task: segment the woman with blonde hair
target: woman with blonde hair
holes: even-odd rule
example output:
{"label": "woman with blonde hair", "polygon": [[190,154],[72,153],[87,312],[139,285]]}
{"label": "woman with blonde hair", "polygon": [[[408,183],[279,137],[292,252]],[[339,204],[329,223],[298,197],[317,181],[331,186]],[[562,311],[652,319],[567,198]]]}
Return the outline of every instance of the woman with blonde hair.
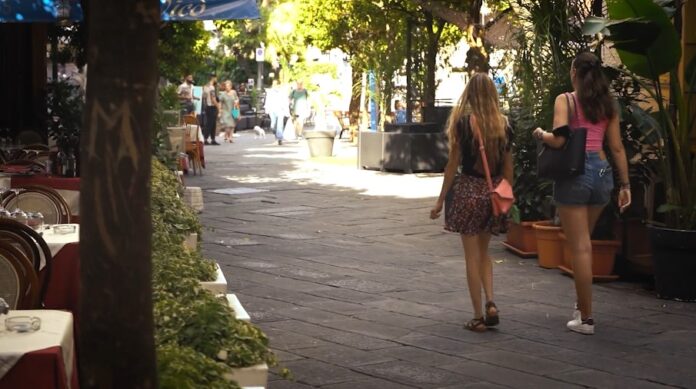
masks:
{"label": "woman with blonde hair", "polygon": [[[439,198],[430,215],[432,219],[438,218],[445,203],[445,230],[460,233],[464,251],[468,287],[474,310],[474,318],[464,325],[466,329],[481,332],[499,323],[498,310],[493,300],[492,264],[488,252],[491,235],[502,231],[505,227],[505,215],[493,216],[489,186],[487,182],[477,134],[480,132],[493,185],[497,186],[503,178],[512,183],[513,166],[511,149],[512,133],[506,119],[499,110],[498,95],[492,80],[485,73],[476,73],[465,88],[457,105],[453,109],[448,120],[449,157]],[[482,287],[485,293],[485,312],[482,299]]]}
{"label": "woman with blonde hair", "polygon": [[592,252],[591,235],[597,221],[605,206],[609,203],[614,185],[612,169],[603,150],[605,140],[608,145],[619,173],[620,185],[618,204],[622,213],[630,204],[631,200],[627,160],[620,133],[618,112],[609,91],[609,83],[602,71],[600,59],[592,53],[584,52],[577,55],[572,64],[570,74],[574,91],[557,96],[554,107],[553,132],[547,132],[538,127],[532,134],[539,140],[554,148],[561,148],[570,136],[570,130],[581,128],[586,129],[584,174],[554,180],[554,201],[560,216],[562,226],[572,258],[576,295],[576,306],[572,318],[567,324],[567,328],[575,332],[588,335],[594,334],[594,321],[592,317]]}
{"label": "woman with blonde hair", "polygon": [[219,100],[221,103],[221,119],[224,130],[224,142],[234,143],[233,136],[234,130],[236,126],[236,121],[233,115],[233,109],[239,109],[239,98],[233,87],[233,84],[229,79],[223,83],[223,90],[219,96]]}

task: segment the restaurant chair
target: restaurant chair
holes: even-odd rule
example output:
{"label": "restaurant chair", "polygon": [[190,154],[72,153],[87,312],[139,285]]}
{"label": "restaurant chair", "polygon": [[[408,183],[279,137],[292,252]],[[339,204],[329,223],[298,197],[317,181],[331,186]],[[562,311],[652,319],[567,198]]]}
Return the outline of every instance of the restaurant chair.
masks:
{"label": "restaurant chair", "polygon": [[71,211],[65,199],[54,189],[46,186],[38,185],[28,185],[23,187],[21,192],[18,195],[11,191],[3,197],[2,204],[5,208],[11,211],[20,205],[22,210],[33,212],[42,212],[45,224],[67,224],[71,223]]}
{"label": "restaurant chair", "polygon": [[202,176],[202,160],[200,150],[200,142],[198,138],[198,134],[200,127],[200,125],[196,117],[192,115],[185,115],[182,119],[187,130],[186,133],[185,153],[189,156],[193,169],[194,175],[196,175],[198,170]]}
{"label": "restaurant chair", "polygon": [[[40,302],[44,301],[47,285],[50,279],[52,264],[52,254],[47,244],[41,235],[30,227],[24,224],[11,219],[0,218],[0,244],[10,245],[23,255],[30,263],[34,272],[38,275],[39,283],[37,289]],[[42,256],[44,260],[44,266],[41,267]]]}
{"label": "restaurant chair", "polygon": [[10,306],[10,309],[34,309],[40,307],[39,292],[40,286],[38,276],[27,258],[18,250],[8,243],[0,241],[0,294]]}

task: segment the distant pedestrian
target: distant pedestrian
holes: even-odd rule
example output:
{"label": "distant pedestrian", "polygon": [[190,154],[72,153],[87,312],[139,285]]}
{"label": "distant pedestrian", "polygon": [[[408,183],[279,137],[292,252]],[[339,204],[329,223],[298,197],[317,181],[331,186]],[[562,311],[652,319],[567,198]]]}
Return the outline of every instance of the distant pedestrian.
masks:
{"label": "distant pedestrian", "polygon": [[236,122],[233,114],[233,110],[239,110],[239,98],[236,92],[233,88],[233,84],[229,79],[223,83],[223,88],[219,97],[221,109],[220,115],[224,131],[224,142],[234,143],[233,137],[233,133],[236,126]]}
{"label": "distant pedestrian", "polygon": [[216,75],[211,74],[209,81],[203,88],[203,100],[202,100],[204,112],[204,126],[203,130],[204,142],[207,145],[219,145],[215,138],[219,109],[219,102],[217,98],[216,89],[217,79]]}
{"label": "distant pedestrian", "polygon": [[[445,204],[445,229],[460,234],[465,256],[467,282],[475,317],[464,325],[466,329],[481,332],[499,323],[498,310],[493,298],[492,264],[488,252],[491,234],[499,232],[505,227],[505,215],[493,216],[490,192],[484,171],[476,131],[481,133],[494,187],[505,177],[511,184],[513,170],[511,149],[512,131],[499,109],[497,92],[491,79],[484,73],[475,74],[465,88],[457,105],[453,109],[448,122],[448,130],[450,150],[441,191],[435,206],[429,215],[433,219],[438,218]],[[481,287],[486,297],[485,312],[482,308]]]}
{"label": "distant pedestrian", "polygon": [[618,113],[613,100],[609,93],[609,84],[602,71],[600,59],[590,52],[583,52],[573,60],[570,75],[574,92],[557,95],[554,108],[553,132],[547,132],[538,127],[532,134],[541,141],[554,148],[562,148],[570,134],[571,129],[585,128],[587,132],[585,147],[585,173],[554,181],[554,199],[571,256],[577,300],[571,321],[567,323],[567,329],[584,334],[594,334],[594,321],[592,317],[592,248],[591,235],[597,221],[605,206],[609,203],[614,186],[612,169],[603,150],[603,145],[606,140],[618,170],[620,181],[618,204],[622,213],[630,204],[631,200],[627,159],[621,138]]}
{"label": "distant pedestrian", "polygon": [[401,101],[397,100],[395,102],[395,123],[399,124],[406,123],[407,121],[407,113],[405,108]]}
{"label": "distant pedestrian", "polygon": [[302,82],[298,81],[295,89],[293,89],[289,96],[290,102],[290,108],[294,118],[295,129],[297,138],[301,138],[303,133],[304,123],[310,115],[309,93],[303,86]]}
{"label": "distant pedestrian", "polygon": [[264,108],[265,112],[269,115],[271,121],[270,125],[270,129],[274,131],[278,145],[282,145],[284,139],[283,135],[284,131],[284,118],[290,116],[288,105],[282,90],[281,90],[277,80],[274,80],[271,88],[267,90]]}
{"label": "distant pedestrian", "polygon": [[194,102],[197,98],[193,96],[193,76],[189,74],[190,75],[185,76],[184,80],[182,84],[178,86],[177,91],[177,95],[179,99],[181,110],[182,116],[187,115],[193,113],[195,109]]}

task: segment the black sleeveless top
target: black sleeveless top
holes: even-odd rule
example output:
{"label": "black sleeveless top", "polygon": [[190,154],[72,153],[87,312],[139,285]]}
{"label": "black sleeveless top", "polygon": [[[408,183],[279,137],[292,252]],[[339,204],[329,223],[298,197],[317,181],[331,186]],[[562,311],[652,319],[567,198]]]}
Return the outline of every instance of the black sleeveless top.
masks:
{"label": "black sleeveless top", "polygon": [[[457,133],[459,141],[460,153],[461,158],[460,169],[461,173],[475,177],[486,178],[482,167],[478,171],[477,166],[481,158],[478,139],[470,127],[469,115],[465,115],[457,124]],[[499,153],[496,166],[490,166],[491,176],[496,177],[502,175],[503,159],[504,153],[511,151],[512,147],[513,135],[512,129],[508,123],[506,127],[506,140],[497,151]],[[486,154],[489,155],[494,151],[486,149]],[[475,147],[471,143],[474,141]]]}

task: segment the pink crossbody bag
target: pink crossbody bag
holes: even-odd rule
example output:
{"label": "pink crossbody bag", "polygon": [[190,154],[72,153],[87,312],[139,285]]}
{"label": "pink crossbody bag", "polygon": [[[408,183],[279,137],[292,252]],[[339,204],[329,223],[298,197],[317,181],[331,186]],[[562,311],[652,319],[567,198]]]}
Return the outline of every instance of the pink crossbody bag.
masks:
{"label": "pink crossbody bag", "polygon": [[493,215],[496,216],[507,214],[510,210],[514,202],[513,188],[507,180],[503,178],[499,184],[494,188],[489,168],[484,145],[484,141],[476,120],[472,114],[470,118],[471,126],[475,132],[479,142],[479,148],[482,160],[482,163],[490,193],[491,198]]}

